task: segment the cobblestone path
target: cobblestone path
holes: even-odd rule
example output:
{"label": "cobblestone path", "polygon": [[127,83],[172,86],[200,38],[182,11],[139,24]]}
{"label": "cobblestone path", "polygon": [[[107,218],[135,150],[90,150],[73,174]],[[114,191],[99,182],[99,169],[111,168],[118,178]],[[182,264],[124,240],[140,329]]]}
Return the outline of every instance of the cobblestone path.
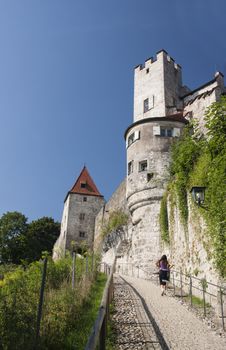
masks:
{"label": "cobblestone path", "polygon": [[113,321],[116,334],[116,349],[119,350],[144,350],[155,349],[157,350],[162,349],[167,350],[169,349],[155,322],[149,314],[148,310],[145,310],[146,306],[142,301],[142,299],[130,285],[122,278],[118,276],[114,276],[114,300],[115,312],[113,316]]}
{"label": "cobblestone path", "polygon": [[150,281],[124,276],[115,275],[114,280],[114,302],[116,311],[113,318],[116,334],[116,350],[162,349],[165,350],[169,349],[176,350],[226,350],[226,342],[225,338],[218,335],[192,313],[183,306],[176,300],[169,296],[161,296],[160,288]]}

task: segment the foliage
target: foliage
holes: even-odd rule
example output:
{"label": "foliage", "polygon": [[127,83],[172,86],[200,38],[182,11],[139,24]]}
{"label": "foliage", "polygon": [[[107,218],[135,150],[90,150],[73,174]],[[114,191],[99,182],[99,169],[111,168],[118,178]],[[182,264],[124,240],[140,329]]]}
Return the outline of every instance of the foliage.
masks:
{"label": "foliage", "polygon": [[226,132],[226,96],[222,96],[220,100],[220,101],[214,103],[209,107],[205,116],[205,119],[206,127],[208,130],[207,134],[209,139],[208,142],[208,146],[211,153],[213,159],[216,156],[221,154],[221,155],[225,154],[226,148],[226,136],[225,138]]}
{"label": "foliage", "polygon": [[195,163],[197,159],[201,153],[202,147],[201,148],[202,142],[198,142],[200,136],[194,133],[195,125],[187,125],[184,129],[182,138],[173,144],[172,149],[172,160],[170,172],[171,172],[171,181],[174,181],[175,186],[178,198],[180,214],[184,223],[186,223],[188,216],[187,193],[187,186],[189,174],[193,168]]}
{"label": "foliage", "polygon": [[27,219],[24,215],[18,212],[6,212],[0,219],[0,264],[21,264],[25,264],[37,260],[41,258],[42,251],[47,251],[51,253],[54,244],[60,232],[60,224],[49,217],[43,217],[28,224]]}
{"label": "foliage", "polygon": [[28,227],[27,238],[27,247],[28,249],[26,258],[30,261],[34,261],[40,259],[43,251],[46,251],[52,253],[52,249],[54,244],[60,233],[60,224],[52,219],[54,218],[46,217],[42,217],[41,219],[35,220],[30,223]]}
{"label": "foliage", "polygon": [[19,260],[24,258],[24,253],[26,245],[26,236],[28,228],[27,218],[22,214],[18,212],[8,212],[2,215],[0,219],[0,263],[13,263],[17,264],[21,261]]}
{"label": "foliage", "polygon": [[[61,259],[55,263],[49,258],[47,268],[46,286],[44,296],[44,305],[41,323],[39,349],[84,349],[87,340],[97,313],[106,279],[102,274],[98,274],[96,280],[92,281],[95,274],[87,273],[84,268],[83,259],[76,259],[76,282],[74,291],[71,287],[71,270],[72,260],[69,254],[65,259]],[[25,270],[21,267],[17,267],[14,272],[6,273],[4,280],[0,282],[0,349],[19,349],[33,349],[36,329],[36,321],[43,264],[41,261],[33,263]]]}
{"label": "foliage", "polygon": [[169,228],[168,219],[167,202],[167,192],[166,192],[163,197],[161,201],[160,212],[159,220],[160,222],[161,236],[164,242],[165,241],[167,244],[169,241]]}
{"label": "foliage", "polygon": [[121,210],[117,210],[111,212],[107,221],[105,221],[102,227],[102,232],[103,236],[105,236],[113,231],[115,231],[120,230],[123,226],[127,224],[128,220],[128,215],[121,211]]}
{"label": "foliage", "polygon": [[186,196],[192,186],[206,186],[204,206],[196,207],[201,215],[203,215],[208,226],[208,231],[212,245],[215,264],[221,276],[226,277],[226,268],[225,264],[226,258],[226,222],[225,218],[226,206],[226,188],[225,184],[226,170],[226,97],[222,97],[220,101],[211,105],[206,114],[205,119],[207,131],[207,136],[201,136],[196,126],[193,135],[189,131],[192,127],[186,128],[183,138],[174,144],[172,150],[171,182],[176,190],[179,203],[180,212],[184,221],[187,219],[188,212]]}

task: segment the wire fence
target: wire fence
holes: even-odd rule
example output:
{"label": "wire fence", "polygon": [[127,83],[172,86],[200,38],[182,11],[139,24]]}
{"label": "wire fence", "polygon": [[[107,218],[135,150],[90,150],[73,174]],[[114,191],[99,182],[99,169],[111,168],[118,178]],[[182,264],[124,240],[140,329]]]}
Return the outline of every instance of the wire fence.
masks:
{"label": "wire fence", "polygon": [[[26,269],[18,268],[0,281],[0,350],[5,349],[28,349],[53,348],[60,349],[60,339],[64,334],[69,322],[73,325],[75,322],[75,316],[78,309],[78,304],[88,294],[93,281],[100,267],[97,260],[93,254],[88,254],[84,257],[79,257],[73,252],[73,257],[69,256],[61,261],[55,263],[47,257],[42,261],[33,264]],[[53,347],[54,341],[54,336],[59,339],[57,347]]]}
{"label": "wire fence", "polygon": [[[187,298],[191,307],[198,307],[203,309],[203,314],[205,318],[209,312],[213,311],[217,318],[220,322],[223,330],[225,331],[226,305],[226,289],[224,286],[215,284],[206,280],[205,278],[199,278],[190,274],[183,273],[182,270],[178,270],[170,269],[170,282],[168,286],[173,292],[174,297]],[[117,272],[124,275],[151,280],[157,284],[159,284],[159,274],[144,269],[131,263],[121,263],[117,267]]]}

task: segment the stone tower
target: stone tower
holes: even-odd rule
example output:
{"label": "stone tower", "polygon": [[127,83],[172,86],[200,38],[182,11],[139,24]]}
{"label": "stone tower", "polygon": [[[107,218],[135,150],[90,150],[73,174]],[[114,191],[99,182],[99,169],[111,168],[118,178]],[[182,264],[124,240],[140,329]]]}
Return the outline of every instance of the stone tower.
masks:
{"label": "stone tower", "polygon": [[53,257],[56,258],[64,254],[66,250],[72,250],[71,242],[74,241],[79,246],[85,242],[88,248],[92,248],[93,244],[95,224],[95,218],[97,214],[103,206],[105,202],[104,198],[99,192],[85,165],[72,188],[67,194],[64,202],[64,206],[61,224],[61,233],[54,247],[54,252]]}
{"label": "stone tower", "polygon": [[142,260],[142,267],[154,268],[155,262],[159,256],[161,250],[160,243],[160,233],[159,220],[160,204],[167,182],[169,174],[170,148],[173,138],[179,137],[186,122],[182,112],[182,103],[180,97],[186,89],[182,87],[181,74],[181,67],[175,63],[173,59],[163,50],[158,52],[155,61],[151,58],[146,61],[144,66],[137,66],[135,69],[134,84],[134,113],[133,124],[129,126],[125,132],[125,136],[127,152],[127,182],[126,195],[133,224],[130,230],[130,234],[132,238],[132,246],[130,254],[134,263],[139,265]]}

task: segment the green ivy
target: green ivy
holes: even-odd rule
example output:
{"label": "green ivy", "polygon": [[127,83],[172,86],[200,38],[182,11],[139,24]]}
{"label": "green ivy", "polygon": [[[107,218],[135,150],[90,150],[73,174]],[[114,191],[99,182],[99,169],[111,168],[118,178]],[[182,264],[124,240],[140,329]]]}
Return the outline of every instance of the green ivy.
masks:
{"label": "green ivy", "polygon": [[160,224],[161,234],[162,240],[166,242],[167,243],[169,243],[169,228],[168,219],[167,202],[167,192],[166,192],[163,197],[161,201],[160,212],[159,218]]}
{"label": "green ivy", "polygon": [[123,212],[124,211],[119,210],[116,210],[111,212],[108,219],[104,221],[103,225],[102,226],[102,233],[104,237],[108,235],[108,234],[121,228],[128,223],[128,215]]}
{"label": "green ivy", "polygon": [[[172,149],[171,182],[170,190],[175,189],[178,200],[179,208],[182,220],[185,224],[187,222],[188,214],[187,196],[192,186],[206,186],[205,201],[204,205],[199,207],[195,206],[196,210],[199,210],[199,214],[204,217],[208,227],[207,231],[210,237],[210,242],[212,242],[213,255],[216,267],[222,277],[226,277],[226,268],[225,264],[226,258],[226,222],[225,218],[226,208],[226,134],[226,95],[220,101],[212,104],[207,111],[205,118],[207,133],[205,137],[200,133],[198,128],[194,125],[190,125],[184,129],[184,133],[182,138],[173,144]],[[208,255],[211,252],[207,251]]]}
{"label": "green ivy", "polygon": [[202,146],[202,142],[199,142],[199,135],[197,136],[194,132],[194,125],[190,124],[184,128],[183,134],[182,138],[175,142],[172,146],[171,153],[172,151],[172,161],[170,170],[171,176],[171,182],[173,183],[176,190],[181,217],[184,224],[188,223],[187,222],[188,216],[187,191],[187,186],[190,172],[192,171],[197,159],[201,153]]}

